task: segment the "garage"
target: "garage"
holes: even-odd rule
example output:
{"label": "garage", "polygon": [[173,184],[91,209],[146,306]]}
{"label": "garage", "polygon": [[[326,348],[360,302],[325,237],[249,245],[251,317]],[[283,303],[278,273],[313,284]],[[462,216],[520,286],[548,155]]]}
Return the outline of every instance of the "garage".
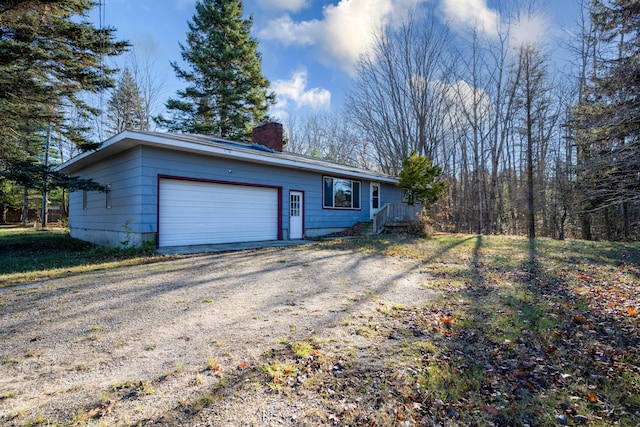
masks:
{"label": "garage", "polygon": [[274,240],[279,238],[279,188],[224,183],[196,181],[190,180],[161,178],[159,182],[158,235],[160,247]]}

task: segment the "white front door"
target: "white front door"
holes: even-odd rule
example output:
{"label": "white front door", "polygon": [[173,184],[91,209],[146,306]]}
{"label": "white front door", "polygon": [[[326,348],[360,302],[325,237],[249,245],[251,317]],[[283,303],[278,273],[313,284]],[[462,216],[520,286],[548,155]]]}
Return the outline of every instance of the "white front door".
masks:
{"label": "white front door", "polygon": [[289,239],[301,239],[303,236],[303,193],[298,191],[290,191],[289,216]]}
{"label": "white front door", "polygon": [[370,219],[373,219],[374,214],[378,212],[381,208],[380,203],[380,184],[372,182],[370,186]]}

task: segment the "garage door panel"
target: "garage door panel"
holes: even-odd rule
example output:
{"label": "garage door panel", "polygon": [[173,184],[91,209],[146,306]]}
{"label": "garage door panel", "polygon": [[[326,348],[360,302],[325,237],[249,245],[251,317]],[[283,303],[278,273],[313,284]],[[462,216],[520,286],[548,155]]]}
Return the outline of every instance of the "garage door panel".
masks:
{"label": "garage door panel", "polygon": [[159,233],[161,246],[207,244],[269,240],[278,239],[278,189],[258,187],[165,179],[160,179]]}

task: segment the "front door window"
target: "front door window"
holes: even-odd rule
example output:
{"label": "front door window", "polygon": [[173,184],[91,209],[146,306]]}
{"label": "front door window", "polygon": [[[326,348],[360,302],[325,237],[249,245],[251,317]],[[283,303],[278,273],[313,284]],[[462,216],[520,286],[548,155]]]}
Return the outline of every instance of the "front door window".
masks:
{"label": "front door window", "polygon": [[370,206],[370,218],[373,219],[373,215],[380,210],[380,183],[371,183]]}

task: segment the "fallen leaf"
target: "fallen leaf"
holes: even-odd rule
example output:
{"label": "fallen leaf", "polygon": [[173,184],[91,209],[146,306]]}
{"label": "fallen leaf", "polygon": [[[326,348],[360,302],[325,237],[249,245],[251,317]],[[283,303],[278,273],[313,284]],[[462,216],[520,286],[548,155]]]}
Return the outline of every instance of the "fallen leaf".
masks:
{"label": "fallen leaf", "polygon": [[488,405],[483,405],[482,409],[488,413],[492,415],[497,415],[499,412],[500,411],[496,408],[492,406]]}
{"label": "fallen leaf", "polygon": [[212,368],[211,369],[216,376],[222,377],[222,371],[219,365],[214,365],[210,367]]}

